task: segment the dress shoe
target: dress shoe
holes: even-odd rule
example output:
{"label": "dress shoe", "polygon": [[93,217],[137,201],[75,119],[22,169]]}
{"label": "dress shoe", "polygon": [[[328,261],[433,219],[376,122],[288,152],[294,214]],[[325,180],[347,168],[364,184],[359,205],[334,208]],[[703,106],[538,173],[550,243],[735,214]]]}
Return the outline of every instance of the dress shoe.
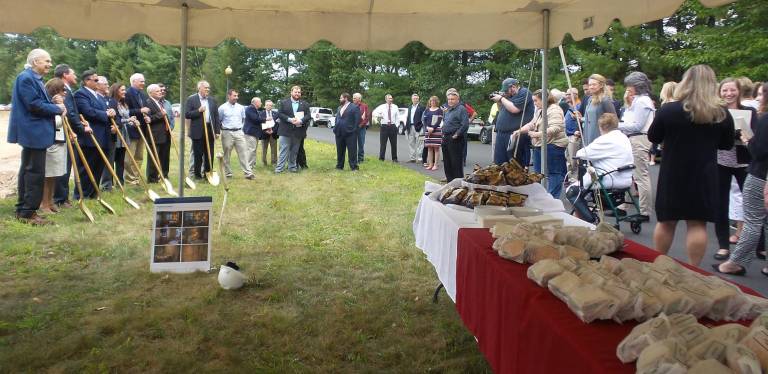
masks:
{"label": "dress shoe", "polygon": [[741,266],[739,270],[732,272],[724,272],[719,269],[720,264],[712,264],[712,267],[715,272],[722,274],[737,276],[742,276],[746,275],[746,268],[742,267]]}
{"label": "dress shoe", "polygon": [[250,180],[254,180],[255,178],[256,177],[252,174],[250,174],[246,176],[245,179]]}
{"label": "dress shoe", "polygon": [[54,223],[40,216],[36,213],[34,213],[29,217],[23,217],[18,214],[16,216],[17,219],[22,222],[25,223],[35,226],[41,226],[50,225]]}
{"label": "dress shoe", "polygon": [[728,260],[730,256],[730,250],[724,249],[720,250],[718,250],[713,256],[714,259],[721,261]]}
{"label": "dress shoe", "polygon": [[638,220],[641,222],[649,222],[650,220],[650,219],[649,215],[645,215],[641,214],[638,216]]}
{"label": "dress shoe", "polygon": [[396,160],[392,160],[393,163],[399,163],[399,161],[395,159]]}

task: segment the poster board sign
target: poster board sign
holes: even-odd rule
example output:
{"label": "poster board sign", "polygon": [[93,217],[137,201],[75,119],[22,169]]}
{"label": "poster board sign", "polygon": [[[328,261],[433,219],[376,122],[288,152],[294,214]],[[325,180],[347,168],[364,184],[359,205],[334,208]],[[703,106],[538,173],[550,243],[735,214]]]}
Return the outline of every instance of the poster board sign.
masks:
{"label": "poster board sign", "polygon": [[159,272],[188,273],[198,271],[206,271],[210,270],[212,225],[212,196],[202,197],[166,198],[157,199],[154,204],[154,214],[152,230],[152,242],[150,264],[150,271],[154,273]]}

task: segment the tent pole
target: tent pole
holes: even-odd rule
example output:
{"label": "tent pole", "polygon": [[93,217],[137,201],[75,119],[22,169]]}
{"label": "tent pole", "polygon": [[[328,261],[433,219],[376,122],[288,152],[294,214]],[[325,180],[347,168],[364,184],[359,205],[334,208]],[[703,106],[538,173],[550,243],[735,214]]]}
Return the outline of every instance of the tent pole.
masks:
{"label": "tent pole", "polygon": [[186,121],[185,117],[186,109],[186,96],[185,83],[187,64],[188,19],[188,5],[183,2],[181,10],[181,33],[180,78],[179,101],[180,99],[180,115],[179,122],[180,126],[179,159],[179,196],[184,198],[185,168],[185,135]]}
{"label": "tent pole", "polygon": [[548,176],[547,151],[547,130],[548,124],[547,113],[548,105],[547,105],[549,93],[548,86],[548,56],[549,40],[550,18],[550,12],[547,8],[542,11],[543,21],[543,37],[542,60],[542,94],[541,92],[542,106],[541,110],[542,112],[541,145],[541,172],[545,177],[543,186],[547,188],[550,181],[546,176]]}

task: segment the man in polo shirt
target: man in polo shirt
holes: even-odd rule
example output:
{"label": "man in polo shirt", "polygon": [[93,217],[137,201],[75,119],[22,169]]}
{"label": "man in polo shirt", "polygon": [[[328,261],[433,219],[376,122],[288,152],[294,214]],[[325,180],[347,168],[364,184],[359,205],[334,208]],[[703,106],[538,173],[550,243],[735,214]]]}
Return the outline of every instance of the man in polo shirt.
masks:
{"label": "man in polo shirt", "polygon": [[[494,163],[501,164],[515,158],[522,166],[527,166],[529,162],[530,146],[530,138],[526,135],[520,135],[519,140],[513,139],[517,144],[508,149],[511,134],[525,124],[532,120],[534,112],[534,107],[531,94],[526,88],[520,87],[518,80],[513,78],[507,78],[501,83],[501,95],[495,94],[491,96],[491,100],[499,104],[499,112],[496,118],[496,142],[494,150]],[[510,153],[516,150],[515,154]]]}
{"label": "man in polo shirt", "polygon": [[230,165],[230,157],[233,147],[235,148],[241,168],[245,174],[245,178],[251,180],[255,178],[249,165],[248,148],[245,136],[243,130],[245,115],[245,107],[237,103],[238,97],[238,93],[235,89],[230,89],[227,94],[227,102],[221,105],[218,109],[219,117],[221,121],[222,143],[224,162],[224,166],[226,177],[233,177]]}
{"label": "man in polo shirt", "polygon": [[380,147],[379,160],[385,160],[385,154],[387,145],[387,141],[389,141],[391,150],[391,156],[392,162],[398,162],[397,153],[397,141],[399,117],[398,119],[399,108],[394,104],[392,95],[386,93],[385,98],[386,102],[378,106],[373,112],[373,116],[379,119],[380,127]]}

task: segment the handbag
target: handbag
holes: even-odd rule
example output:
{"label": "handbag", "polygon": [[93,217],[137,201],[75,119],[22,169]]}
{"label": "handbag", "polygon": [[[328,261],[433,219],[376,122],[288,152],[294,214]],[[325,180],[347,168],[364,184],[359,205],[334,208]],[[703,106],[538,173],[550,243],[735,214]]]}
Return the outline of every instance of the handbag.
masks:
{"label": "handbag", "polygon": [[751,161],[751,155],[746,145],[735,145],[737,163],[742,164],[749,164]]}

